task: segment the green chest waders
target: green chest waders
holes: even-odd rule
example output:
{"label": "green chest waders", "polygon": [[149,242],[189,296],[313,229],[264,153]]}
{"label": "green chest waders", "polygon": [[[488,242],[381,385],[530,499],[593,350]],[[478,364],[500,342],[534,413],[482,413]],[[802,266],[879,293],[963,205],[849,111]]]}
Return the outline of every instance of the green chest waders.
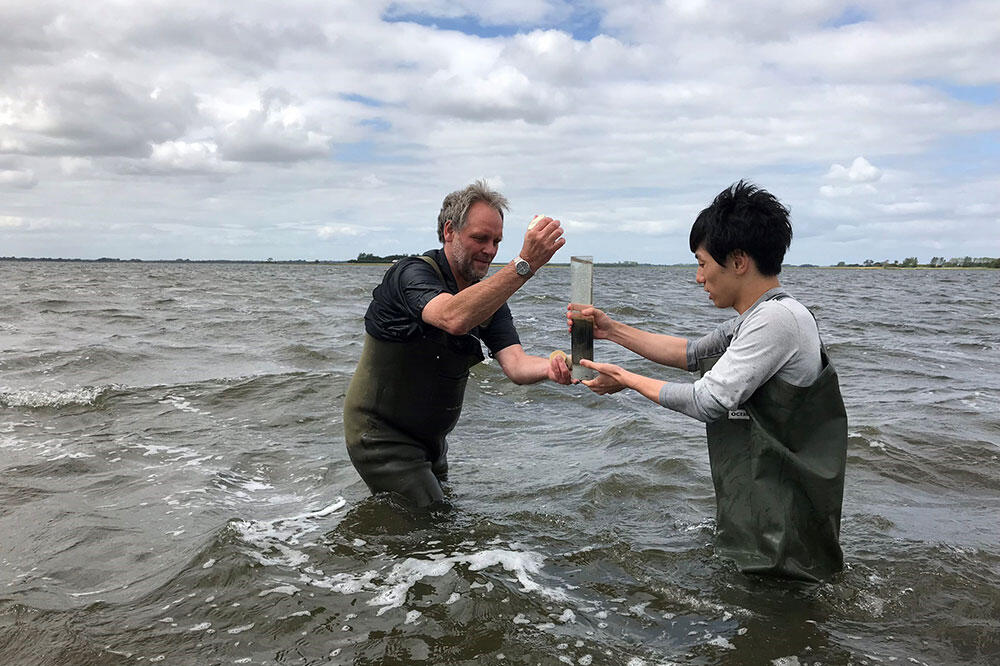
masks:
{"label": "green chest waders", "polygon": [[[843,568],[843,553],[838,543],[847,449],[847,418],[835,369],[822,349],[822,373],[810,387],[797,387],[774,377],[759,388],[743,406],[706,426],[711,470],[717,501],[716,549],[722,555],[734,559],[742,571],[818,582]],[[699,360],[699,369],[703,374],[713,367],[719,356]]]}
{"label": "green chest waders", "polygon": [[[421,507],[444,499],[441,483],[447,479],[447,437],[460,417],[470,367],[484,360],[479,342],[470,336],[456,337],[427,326],[427,332],[418,339],[404,342],[385,342],[366,335],[364,348],[344,401],[344,430],[349,456],[372,493],[393,492],[402,495],[413,505]],[[428,257],[421,257],[436,269],[444,282],[439,267]]]}
{"label": "green chest waders", "polygon": [[366,335],[365,346],[345,399],[344,408],[345,437],[352,462],[373,493],[389,491],[399,493],[419,507],[444,499],[440,483],[447,478],[447,435],[455,426],[460,416],[470,367],[483,359],[459,354],[444,345],[425,338],[412,342],[396,343],[384,342]]}

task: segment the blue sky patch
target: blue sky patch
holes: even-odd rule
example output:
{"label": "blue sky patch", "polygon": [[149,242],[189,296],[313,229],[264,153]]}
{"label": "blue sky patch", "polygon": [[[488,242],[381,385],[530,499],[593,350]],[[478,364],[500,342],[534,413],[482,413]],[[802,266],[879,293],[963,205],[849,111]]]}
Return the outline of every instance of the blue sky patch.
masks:
{"label": "blue sky patch", "polygon": [[344,93],[340,95],[342,99],[349,101],[356,102],[368,107],[379,108],[385,106],[385,103],[377,99],[354,93]]}
{"label": "blue sky patch", "polygon": [[836,17],[826,22],[824,26],[832,28],[839,28],[868,21],[870,19],[869,15],[859,8],[852,6],[848,6]]}
{"label": "blue sky patch", "polygon": [[441,30],[450,30],[483,38],[509,37],[517,34],[540,30],[554,29],[569,33],[577,40],[588,41],[601,33],[601,14],[597,10],[586,8],[574,8],[569,15],[549,17],[540,22],[520,24],[515,23],[495,24],[484,23],[476,16],[445,17],[411,12],[398,12],[395,7],[391,7],[381,16],[382,20],[391,23],[403,22],[412,23]]}
{"label": "blue sky patch", "polygon": [[966,102],[982,105],[988,105],[997,103],[1000,98],[1000,86],[994,85],[985,85],[969,86],[950,84],[943,84],[937,86],[954,98]]}
{"label": "blue sky patch", "polygon": [[514,25],[486,25],[480,22],[473,16],[451,17],[442,17],[411,13],[403,14],[393,14],[390,9],[382,18],[385,22],[394,23],[412,23],[441,30],[455,31],[470,35],[486,38],[505,37],[517,34],[520,30]]}
{"label": "blue sky patch", "polygon": [[387,142],[383,140],[365,139],[355,142],[335,143],[332,152],[332,159],[337,162],[360,164],[413,164],[419,161],[418,154],[426,148],[420,144],[403,142]]}
{"label": "blue sky patch", "polygon": [[916,85],[931,87],[944,93],[952,98],[963,102],[980,105],[987,105],[996,104],[1000,99],[1000,86],[995,84],[979,85],[962,85],[938,79],[920,79],[912,82]]}
{"label": "blue sky patch", "polygon": [[374,162],[378,160],[375,144],[372,140],[363,140],[355,142],[337,144],[333,152],[333,156],[336,161],[345,162],[355,162],[359,163],[370,162]]}
{"label": "blue sky patch", "polygon": [[374,118],[370,118],[360,121],[360,125],[370,128],[378,132],[384,132],[390,130],[392,126],[391,123],[383,118],[376,117]]}
{"label": "blue sky patch", "polygon": [[962,174],[967,177],[987,176],[995,172],[1000,161],[1000,132],[984,132],[968,135],[959,135],[942,138],[936,147],[935,152],[939,167],[945,167],[950,174]]}

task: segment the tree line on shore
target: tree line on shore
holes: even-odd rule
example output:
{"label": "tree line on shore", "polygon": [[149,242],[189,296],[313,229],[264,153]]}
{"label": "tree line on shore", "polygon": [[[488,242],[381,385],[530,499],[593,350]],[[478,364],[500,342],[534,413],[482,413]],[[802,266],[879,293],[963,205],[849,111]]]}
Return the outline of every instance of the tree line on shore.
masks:
{"label": "tree line on shore", "polygon": [[837,267],[869,267],[924,268],[1000,268],[1000,258],[986,257],[975,257],[967,256],[959,258],[948,258],[935,256],[927,263],[919,263],[917,257],[908,257],[901,261],[897,260],[888,260],[876,261],[869,259],[860,264],[854,263],[838,262]]}
{"label": "tree line on shore", "polygon": [[[835,265],[838,267],[867,267],[924,268],[1000,268],[1000,258],[986,257],[974,257],[948,258],[935,256],[927,263],[920,263],[917,257],[908,257],[902,260],[891,260],[887,259],[880,261],[868,259],[861,263],[848,263],[842,260]],[[356,259],[347,260],[347,263],[391,263],[411,255],[393,255],[381,256],[365,252],[361,252]],[[632,261],[616,262],[596,265],[602,266],[633,266],[648,265]]]}

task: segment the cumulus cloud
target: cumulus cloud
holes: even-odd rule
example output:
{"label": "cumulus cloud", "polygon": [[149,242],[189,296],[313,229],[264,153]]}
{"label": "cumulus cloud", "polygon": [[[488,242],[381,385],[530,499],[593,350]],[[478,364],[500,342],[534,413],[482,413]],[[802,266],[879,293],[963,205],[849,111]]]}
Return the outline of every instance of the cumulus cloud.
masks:
{"label": "cumulus cloud", "polygon": [[677,232],[679,228],[678,223],[670,221],[658,220],[650,220],[630,219],[622,223],[620,229],[632,233],[641,235],[660,236]]}
{"label": "cumulus cloud", "polygon": [[882,176],[882,172],[862,156],[858,156],[848,168],[840,164],[833,164],[830,168],[825,177],[830,180],[843,182],[856,183],[872,183],[880,180]]}
{"label": "cumulus cloud", "polygon": [[849,197],[861,195],[873,195],[878,193],[878,190],[871,184],[866,183],[857,185],[824,185],[819,188],[819,192],[825,197],[832,198],[845,197]]}
{"label": "cumulus cloud", "polygon": [[235,11],[224,6],[203,5],[194,11],[171,12],[172,2],[158,11],[154,8],[150,14],[135,17],[135,23],[127,26],[122,38],[123,45],[136,50],[155,49],[183,50],[192,53],[211,54],[241,69],[273,68],[284,53],[304,48],[322,48],[329,44],[321,26],[310,15],[276,11],[265,17],[255,17],[253,11]]}
{"label": "cumulus cloud", "polygon": [[862,156],[858,156],[848,168],[840,164],[833,164],[824,177],[833,184],[822,185],[819,189],[821,195],[828,198],[846,197],[877,194],[878,191],[874,184],[882,178],[882,171],[871,164]]}
{"label": "cumulus cloud", "polygon": [[[186,0],[168,3],[119,3],[112,13],[101,3],[0,3],[0,109],[0,185],[6,193],[0,215],[72,222],[88,229],[95,248],[133,247],[133,257],[159,245],[140,240],[135,229],[171,229],[171,253],[190,246],[192,255],[232,258],[308,255],[318,247],[340,256],[421,249],[434,242],[433,222],[443,195],[486,172],[495,176],[513,204],[509,220],[526,220],[539,211],[564,219],[574,251],[610,259],[688,261],[686,233],[693,215],[727,184],[746,177],[771,190],[793,208],[797,233],[789,259],[794,262],[836,261],[853,248],[898,247],[909,220],[962,219],[943,243],[989,253],[1000,206],[996,156],[1000,78],[993,64],[1000,31],[996,3],[978,1],[887,3],[846,12],[843,3],[761,0],[755,3],[642,0],[503,0],[492,4],[463,0],[376,0],[360,3],[246,3],[237,10]],[[239,242],[207,242],[193,229],[218,228],[221,219],[238,226],[220,235]],[[293,234],[279,225],[290,220],[337,220],[333,223],[300,222]],[[657,248],[630,240],[658,235]],[[80,254],[52,245],[53,254]]]}
{"label": "cumulus cloud", "polygon": [[924,215],[935,210],[935,206],[929,202],[923,201],[907,201],[881,205],[878,207],[883,211],[889,214],[905,216],[920,215]]}
{"label": "cumulus cloud", "polygon": [[354,237],[359,236],[367,232],[366,229],[350,225],[324,225],[316,229],[316,235],[320,238],[326,240],[337,237]]}
{"label": "cumulus cloud", "polygon": [[38,183],[38,179],[34,171],[27,169],[21,170],[0,170],[0,186],[6,186],[25,189],[34,188]]}
{"label": "cumulus cloud", "polygon": [[170,141],[159,144],[153,145],[148,167],[153,171],[167,173],[171,172],[180,173],[234,173],[239,167],[236,163],[222,161],[219,156],[217,146],[212,142],[203,141],[197,142]]}
{"label": "cumulus cloud", "polygon": [[304,116],[287,91],[274,88],[261,93],[259,107],[249,110],[245,116],[227,126],[219,138],[219,148],[223,157],[228,160],[252,162],[291,162],[321,158],[329,154],[331,138],[318,131]]}
{"label": "cumulus cloud", "polygon": [[111,76],[100,75],[83,80],[59,80],[49,87],[30,86],[21,90],[21,97],[14,99],[8,98],[3,110],[5,123],[25,154],[61,156],[65,155],[88,156],[148,156],[150,143],[172,139],[182,135],[198,115],[194,96],[181,84],[154,94],[152,89],[136,83],[121,81]]}
{"label": "cumulus cloud", "polygon": [[61,157],[59,160],[59,168],[62,173],[68,176],[71,176],[91,171],[93,168],[93,160],[89,158],[79,157]]}

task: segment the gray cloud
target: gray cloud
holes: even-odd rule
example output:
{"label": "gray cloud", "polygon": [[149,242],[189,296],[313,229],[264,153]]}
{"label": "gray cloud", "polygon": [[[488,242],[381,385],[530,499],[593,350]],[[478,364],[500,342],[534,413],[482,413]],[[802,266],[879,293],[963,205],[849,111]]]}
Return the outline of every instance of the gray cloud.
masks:
{"label": "gray cloud", "polygon": [[61,81],[45,89],[33,88],[22,91],[22,96],[10,108],[12,139],[19,148],[11,152],[41,155],[115,155],[140,156],[150,154],[150,144],[183,136],[187,128],[198,116],[196,101],[193,95],[181,85],[164,90],[121,81],[106,75],[82,81]]}
{"label": "gray cloud", "polygon": [[286,52],[306,49],[322,49],[328,46],[328,40],[320,25],[310,16],[283,15],[279,10],[268,16],[260,16],[202,5],[185,13],[177,14],[170,11],[172,5],[166,5],[163,11],[137,17],[139,22],[127,29],[121,37],[119,48],[128,52],[159,51],[169,53],[188,53],[200,58],[211,57],[220,58],[237,70],[250,71],[274,68]]}
{"label": "gray cloud", "polygon": [[289,162],[321,158],[329,154],[331,139],[296,112],[289,92],[278,89],[270,89],[261,94],[259,109],[252,110],[242,118],[230,124],[222,130],[219,140],[220,153],[226,160],[257,162]]}
{"label": "gray cloud", "polygon": [[[155,250],[198,257],[268,257],[282,248],[293,258],[347,258],[363,250],[384,253],[424,249],[436,243],[432,224],[442,195],[482,175],[501,180],[514,205],[509,221],[541,212],[565,218],[575,251],[624,259],[673,262],[689,259],[684,235],[693,215],[727,184],[746,176],[791,204],[797,230],[790,260],[817,263],[856,258],[851,253],[891,254],[911,237],[921,244],[930,219],[950,220],[951,231],[936,254],[1000,253],[995,227],[1000,206],[999,75],[992,64],[1000,44],[997,3],[887,0],[860,13],[842,0],[726,2],[508,0],[491,4],[421,0],[350,3],[249,1],[235,11],[186,0],[166,4],[42,2],[0,5],[0,22],[10,27],[0,45],[0,217],[26,250],[39,247],[41,233],[61,255],[58,225],[77,225],[73,241],[138,257]],[[409,14],[436,17],[466,31],[382,19]],[[574,39],[575,27],[585,24],[597,36]]]}
{"label": "gray cloud", "polygon": [[38,183],[38,179],[35,173],[29,169],[21,170],[0,170],[0,186],[7,186],[19,188],[28,189],[35,187]]}

